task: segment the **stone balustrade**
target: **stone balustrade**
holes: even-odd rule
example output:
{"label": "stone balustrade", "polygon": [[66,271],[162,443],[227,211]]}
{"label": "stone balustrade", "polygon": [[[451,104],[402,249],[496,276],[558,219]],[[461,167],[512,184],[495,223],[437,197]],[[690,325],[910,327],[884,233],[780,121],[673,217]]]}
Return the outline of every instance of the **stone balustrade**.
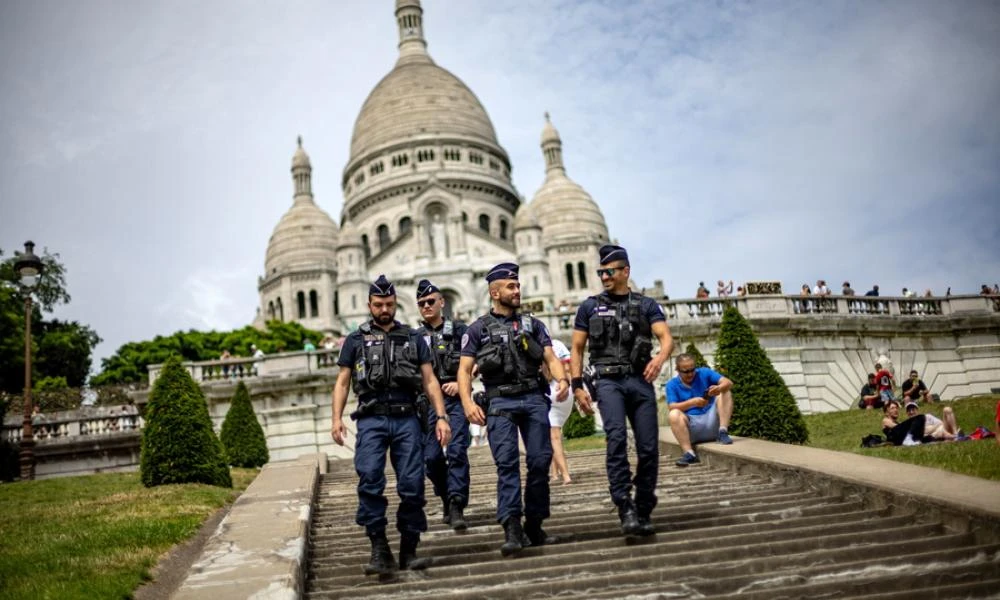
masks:
{"label": "stone balustrade", "polygon": [[[222,383],[228,384],[241,380],[258,380],[264,378],[276,378],[302,374],[335,372],[336,361],[339,353],[339,349],[320,349],[315,351],[298,351],[266,355],[259,358],[236,358],[205,361],[186,361],[183,365],[195,381],[203,384]],[[148,366],[150,386],[154,383],[163,365],[157,364]]]}
{"label": "stone balustrade", "polygon": [[[33,438],[38,443],[42,443],[78,437],[88,437],[93,438],[123,432],[131,432],[141,430],[144,426],[145,422],[142,416],[136,413],[114,413],[100,414],[100,408],[95,415],[92,411],[68,411],[50,416],[33,420],[32,427]],[[2,438],[14,444],[20,443],[23,433],[23,423],[15,417],[8,417],[2,428]]]}

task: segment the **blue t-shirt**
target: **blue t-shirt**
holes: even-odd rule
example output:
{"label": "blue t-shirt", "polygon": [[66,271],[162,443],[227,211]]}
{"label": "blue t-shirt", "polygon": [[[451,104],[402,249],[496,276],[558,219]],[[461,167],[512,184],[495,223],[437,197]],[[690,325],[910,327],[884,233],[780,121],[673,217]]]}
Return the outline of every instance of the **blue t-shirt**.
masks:
{"label": "blue t-shirt", "polygon": [[[364,338],[365,334],[359,329],[350,333],[346,338],[340,352],[337,363],[341,367],[353,367],[358,357],[358,353],[362,351],[363,346],[365,342]],[[424,338],[416,330],[412,330],[417,338],[421,340],[417,347],[417,355],[419,364],[432,363],[432,358],[430,349]],[[392,330],[398,329],[404,325],[395,320]],[[371,324],[372,329],[380,329],[373,322]]]}
{"label": "blue t-shirt", "polygon": [[694,378],[689,386],[685,385],[681,380],[679,375],[671,379],[665,384],[667,405],[686,401],[696,397],[706,398],[709,402],[703,407],[695,407],[687,409],[685,413],[689,415],[699,415],[708,412],[714,404],[715,398],[705,395],[710,386],[719,384],[723,376],[708,367],[698,367],[694,374]]}
{"label": "blue t-shirt", "polygon": [[[475,357],[481,346],[489,340],[489,334],[483,317],[480,317],[469,326],[461,341],[461,356]],[[531,320],[532,336],[541,346],[552,346],[552,341],[549,333],[544,323],[533,317],[527,317]],[[514,327],[519,328],[522,315],[516,314],[509,316],[497,315],[491,311],[491,315],[501,323],[508,326],[515,323]]]}
{"label": "blue t-shirt", "polygon": [[[589,331],[589,321],[592,315],[600,310],[601,304],[593,297],[589,297],[580,304],[574,322],[574,329],[585,332]],[[661,307],[652,298],[645,296],[640,296],[640,311],[650,324],[666,320]],[[628,303],[629,295],[619,295],[607,293],[607,297],[614,303]]]}

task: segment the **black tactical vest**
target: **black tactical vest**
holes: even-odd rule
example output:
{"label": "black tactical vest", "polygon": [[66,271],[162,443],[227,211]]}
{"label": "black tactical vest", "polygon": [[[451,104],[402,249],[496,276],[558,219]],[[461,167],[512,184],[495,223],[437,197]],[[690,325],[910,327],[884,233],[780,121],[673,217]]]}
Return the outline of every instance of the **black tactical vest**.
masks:
{"label": "black tactical vest", "polygon": [[615,302],[606,292],[592,297],[598,304],[597,310],[588,318],[588,336],[591,364],[603,366],[629,366],[635,372],[641,373],[652,356],[651,324],[641,310],[642,295],[630,291],[627,302]]}
{"label": "black tactical vest", "polygon": [[520,316],[519,320],[506,325],[491,314],[482,317],[488,338],[483,342],[476,355],[476,360],[484,386],[488,388],[503,385],[518,385],[533,386],[537,384],[542,363],[544,349],[532,335],[532,319],[528,316]]}
{"label": "black tactical vest", "polygon": [[359,329],[363,340],[354,362],[353,391],[359,398],[367,394],[396,390],[418,393],[422,390],[422,380],[418,355],[418,344],[423,343],[418,332],[410,327],[403,325],[387,332],[378,327],[373,327],[370,322],[363,324]]}
{"label": "black tactical vest", "polygon": [[443,325],[440,330],[435,330],[425,326],[426,335],[429,335],[435,374],[440,383],[456,382],[460,356],[460,341],[456,335],[455,323],[450,319],[444,319]]}

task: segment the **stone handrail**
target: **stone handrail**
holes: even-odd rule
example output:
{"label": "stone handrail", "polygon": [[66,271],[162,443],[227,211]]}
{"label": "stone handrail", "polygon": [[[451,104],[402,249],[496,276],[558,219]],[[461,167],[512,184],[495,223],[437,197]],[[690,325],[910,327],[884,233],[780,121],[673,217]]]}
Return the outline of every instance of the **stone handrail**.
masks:
{"label": "stone handrail", "polygon": [[[81,436],[97,437],[115,433],[141,430],[145,424],[143,417],[136,413],[83,414],[78,411],[69,411],[64,415],[59,415],[34,419],[32,425],[33,438],[37,442],[47,442]],[[2,426],[2,439],[12,443],[19,443],[22,438],[22,424],[9,421]]]}
{"label": "stone handrail", "polygon": [[[270,354],[258,358],[244,357],[206,361],[189,361],[182,363],[194,380],[204,384],[235,382],[241,380],[254,380],[267,377],[280,377],[313,373],[334,373],[339,350],[338,348],[309,351],[300,351]],[[154,383],[160,372],[162,364],[148,365],[150,386]]]}

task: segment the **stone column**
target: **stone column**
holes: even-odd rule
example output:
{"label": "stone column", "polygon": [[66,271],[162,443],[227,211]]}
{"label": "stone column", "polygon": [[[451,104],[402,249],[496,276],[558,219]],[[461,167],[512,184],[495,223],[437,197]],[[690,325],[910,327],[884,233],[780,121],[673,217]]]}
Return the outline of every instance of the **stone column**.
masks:
{"label": "stone column", "polygon": [[452,232],[451,239],[454,240],[454,254],[463,254],[467,253],[464,226],[460,213],[459,215],[453,216],[449,218]]}
{"label": "stone column", "polygon": [[414,233],[417,239],[417,254],[416,258],[427,258],[429,255],[429,250],[428,235],[425,229],[425,223],[424,219],[415,219],[413,223]]}

